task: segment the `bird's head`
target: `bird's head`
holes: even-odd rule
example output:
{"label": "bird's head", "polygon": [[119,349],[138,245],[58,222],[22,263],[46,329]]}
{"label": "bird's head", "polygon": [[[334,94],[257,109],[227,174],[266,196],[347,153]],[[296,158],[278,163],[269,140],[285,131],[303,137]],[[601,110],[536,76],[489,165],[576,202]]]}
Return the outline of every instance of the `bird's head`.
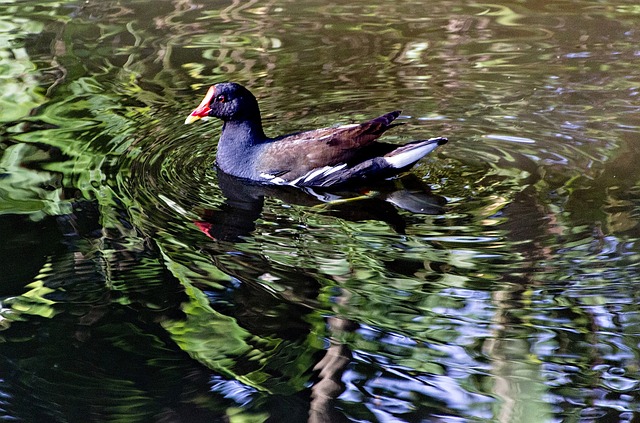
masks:
{"label": "bird's head", "polygon": [[217,84],[210,87],[206,95],[197,108],[193,110],[189,116],[185,119],[185,124],[190,124],[202,118],[211,117],[215,117],[225,121],[255,120],[260,118],[260,114],[258,104],[256,99],[250,91],[241,85],[233,82],[226,82]]}

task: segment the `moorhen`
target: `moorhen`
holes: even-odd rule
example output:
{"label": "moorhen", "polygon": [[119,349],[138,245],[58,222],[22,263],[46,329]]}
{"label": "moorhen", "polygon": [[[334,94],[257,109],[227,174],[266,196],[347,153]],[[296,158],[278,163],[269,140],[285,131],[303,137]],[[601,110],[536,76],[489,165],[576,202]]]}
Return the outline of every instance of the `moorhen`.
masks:
{"label": "moorhen", "polygon": [[204,117],[217,117],[224,122],[217,149],[216,162],[220,170],[233,176],[263,183],[304,187],[332,187],[364,182],[370,179],[391,177],[409,168],[424,156],[447,142],[446,138],[440,137],[410,142],[401,146],[375,142],[385,131],[394,126],[392,122],[400,115],[399,111],[391,112],[365,122],[295,133],[271,139],[264,134],[258,102],[249,90],[236,83],[227,82],[211,86],[202,102],[185,120],[186,125]]}

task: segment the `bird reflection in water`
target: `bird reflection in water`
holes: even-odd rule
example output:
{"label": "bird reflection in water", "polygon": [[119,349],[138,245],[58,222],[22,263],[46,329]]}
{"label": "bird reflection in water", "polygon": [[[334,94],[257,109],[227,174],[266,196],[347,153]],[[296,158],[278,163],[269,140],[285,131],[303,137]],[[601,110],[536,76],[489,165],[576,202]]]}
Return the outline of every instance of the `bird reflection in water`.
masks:
{"label": "bird reflection in water", "polygon": [[284,186],[265,185],[237,178],[218,170],[218,182],[226,201],[219,209],[204,211],[195,223],[201,231],[214,240],[235,242],[250,234],[256,227],[255,222],[262,214],[265,197],[276,198],[288,204],[301,205],[325,214],[351,221],[375,220],[386,223],[398,233],[405,233],[406,221],[397,209],[402,209],[413,214],[437,215],[443,213],[446,202],[446,198],[432,193],[430,187],[414,174],[407,174],[399,178],[380,181],[373,187],[359,187],[350,191],[345,189],[334,191]]}

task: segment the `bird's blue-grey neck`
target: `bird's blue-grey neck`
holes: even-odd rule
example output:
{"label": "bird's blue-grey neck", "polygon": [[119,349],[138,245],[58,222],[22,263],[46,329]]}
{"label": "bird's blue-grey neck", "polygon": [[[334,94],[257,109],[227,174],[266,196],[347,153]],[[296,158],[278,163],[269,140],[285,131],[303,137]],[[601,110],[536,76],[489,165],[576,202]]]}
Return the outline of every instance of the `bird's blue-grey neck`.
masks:
{"label": "bird's blue-grey neck", "polygon": [[259,118],[256,120],[231,120],[224,122],[222,131],[217,148],[216,161],[219,168],[226,173],[239,177],[251,179],[257,176],[252,174],[253,168],[252,164],[255,156],[261,149],[256,147],[260,144],[264,143],[267,139],[264,134]]}

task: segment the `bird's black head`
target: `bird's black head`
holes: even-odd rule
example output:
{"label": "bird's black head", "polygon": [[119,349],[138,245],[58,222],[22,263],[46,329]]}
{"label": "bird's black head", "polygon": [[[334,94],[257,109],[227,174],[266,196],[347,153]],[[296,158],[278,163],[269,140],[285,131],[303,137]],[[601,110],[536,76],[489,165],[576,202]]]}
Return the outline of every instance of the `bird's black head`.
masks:
{"label": "bird's black head", "polygon": [[200,105],[186,118],[185,123],[191,123],[203,117],[215,117],[225,121],[260,120],[260,113],[257,101],[251,92],[240,84],[229,82],[212,85]]}

